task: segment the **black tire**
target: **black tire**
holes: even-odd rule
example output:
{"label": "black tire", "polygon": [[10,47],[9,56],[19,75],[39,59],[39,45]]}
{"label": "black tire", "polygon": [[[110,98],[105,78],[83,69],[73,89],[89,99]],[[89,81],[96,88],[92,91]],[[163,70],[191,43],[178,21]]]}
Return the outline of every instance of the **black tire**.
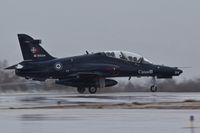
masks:
{"label": "black tire", "polygon": [[83,87],[78,87],[77,90],[79,94],[83,94],[84,93],[86,89]]}
{"label": "black tire", "polygon": [[153,85],[150,87],[150,91],[153,92],[157,92],[158,88],[157,86]]}
{"label": "black tire", "polygon": [[97,87],[89,87],[88,89],[89,93],[94,94],[97,92]]}

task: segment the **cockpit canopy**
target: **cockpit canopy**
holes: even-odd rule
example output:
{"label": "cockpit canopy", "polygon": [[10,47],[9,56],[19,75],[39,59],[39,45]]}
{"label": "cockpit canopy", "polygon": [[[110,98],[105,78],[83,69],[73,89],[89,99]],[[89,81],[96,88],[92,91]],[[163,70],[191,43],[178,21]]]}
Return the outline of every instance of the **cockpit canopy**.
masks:
{"label": "cockpit canopy", "polygon": [[106,56],[120,59],[125,60],[132,62],[139,63],[148,64],[152,64],[152,62],[151,62],[145,58],[144,58],[141,56],[135,53],[133,53],[125,51],[106,51],[102,53],[105,53]]}

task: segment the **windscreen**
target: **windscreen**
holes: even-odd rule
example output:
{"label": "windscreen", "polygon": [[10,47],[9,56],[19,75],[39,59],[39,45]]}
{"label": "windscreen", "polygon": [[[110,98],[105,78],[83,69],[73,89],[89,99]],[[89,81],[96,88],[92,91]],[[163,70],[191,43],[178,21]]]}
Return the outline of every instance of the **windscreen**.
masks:
{"label": "windscreen", "polygon": [[132,62],[139,63],[148,64],[152,64],[152,62],[151,62],[145,58],[144,58],[141,56],[135,53],[128,52],[124,51],[105,51],[104,54],[105,52],[106,56],[120,59]]}

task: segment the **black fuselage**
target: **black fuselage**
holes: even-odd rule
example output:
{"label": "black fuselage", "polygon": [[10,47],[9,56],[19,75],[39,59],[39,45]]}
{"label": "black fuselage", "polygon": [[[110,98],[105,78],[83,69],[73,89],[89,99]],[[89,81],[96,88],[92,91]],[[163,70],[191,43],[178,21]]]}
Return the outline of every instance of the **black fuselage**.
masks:
{"label": "black fuselage", "polygon": [[[107,78],[108,77],[127,77],[134,76],[138,77],[149,76],[154,76],[158,78],[172,78],[173,76],[177,76],[181,74],[182,72],[183,71],[175,67],[169,67],[161,65],[148,64],[142,63],[136,63],[125,60],[110,57],[106,56],[102,53],[97,53],[95,54],[91,54],[79,56],[69,57],[67,58],[55,59],[47,61],[37,62],[30,62],[26,61],[21,63],[24,67],[21,69],[16,69],[16,73],[17,75],[29,78],[38,79],[44,79],[44,80],[49,78],[58,79],[66,79],[70,77],[77,76],[77,73],[85,73],[101,75],[99,77]],[[56,66],[56,65],[60,65],[61,66]]]}
{"label": "black fuselage", "polygon": [[[18,34],[18,38],[24,61],[15,65],[11,66],[5,69],[14,69],[16,74],[16,75],[24,77],[27,79],[31,79],[40,81],[44,81],[47,79],[56,79],[56,83],[61,85],[77,87],[79,93],[83,93],[85,90],[85,88],[89,88],[89,93],[95,93],[98,88],[113,86],[117,84],[117,81],[108,78],[117,77],[129,77],[129,80],[132,76],[135,77],[139,77],[150,76],[154,78],[171,78],[174,76],[179,76],[183,71],[175,67],[170,67],[152,64],[151,62],[141,56],[129,52],[121,51],[111,51],[88,54],[84,55],[65,58],[56,58],[50,55],[45,49],[40,46],[41,40],[35,39],[28,35],[24,34]],[[155,82],[151,89],[154,92],[156,87]]]}

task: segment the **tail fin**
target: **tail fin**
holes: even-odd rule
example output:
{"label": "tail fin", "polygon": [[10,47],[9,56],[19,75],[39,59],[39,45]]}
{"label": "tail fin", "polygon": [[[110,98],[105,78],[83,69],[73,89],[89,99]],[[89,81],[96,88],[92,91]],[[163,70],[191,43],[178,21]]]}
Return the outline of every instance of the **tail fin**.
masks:
{"label": "tail fin", "polygon": [[45,61],[55,59],[54,57],[53,57],[48,53],[40,46],[41,40],[36,40],[29,36],[25,34],[18,34],[18,38],[20,45],[23,57],[24,60],[41,61]]}

